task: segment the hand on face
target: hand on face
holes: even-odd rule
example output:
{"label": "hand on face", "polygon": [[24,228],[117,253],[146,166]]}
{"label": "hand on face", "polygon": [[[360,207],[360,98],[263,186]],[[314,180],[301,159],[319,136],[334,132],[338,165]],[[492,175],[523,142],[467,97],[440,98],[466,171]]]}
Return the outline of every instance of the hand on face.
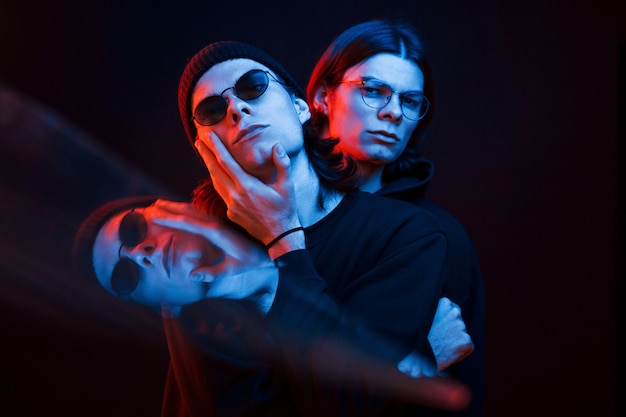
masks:
{"label": "hand on face", "polygon": [[214,259],[212,264],[199,267],[194,270],[194,278],[210,283],[205,298],[247,299],[256,304],[260,311],[266,313],[269,309],[273,301],[278,280],[278,274],[277,269],[267,255],[264,249],[248,237],[221,222],[211,219],[188,203],[180,203],[164,200],[156,200],[150,215],[150,220],[153,224],[201,236],[214,247],[214,252],[218,251],[222,256]]}
{"label": "hand on face", "polygon": [[224,200],[228,208],[228,217],[248,231],[247,232],[265,245],[284,231],[301,225],[297,215],[294,186],[290,169],[290,159],[285,153],[282,145],[276,144],[272,150],[272,160],[276,168],[275,180],[270,183],[265,183],[243,170],[235,160],[215,133],[211,132],[196,142],[196,147],[208,168],[216,190]]}
{"label": "hand on face", "polygon": [[[292,156],[303,153],[304,140],[302,126],[310,117],[309,107],[304,100],[293,96],[268,68],[257,62],[249,59],[233,59],[215,65],[202,75],[194,87],[192,95],[192,105],[194,116],[198,111],[198,116],[195,120],[197,131],[197,138],[201,139],[211,132],[217,134],[227,149],[243,170],[267,183],[273,181],[275,176],[275,168],[272,161],[272,149],[277,143],[281,143],[288,154]],[[206,108],[207,100],[220,104]],[[250,78],[251,73],[265,76]]]}
{"label": "hand on face", "polygon": [[120,212],[109,219],[100,229],[93,246],[93,266],[98,280],[105,289],[117,297],[140,304],[154,307],[165,304],[173,309],[208,298],[254,299],[265,310],[272,302],[278,278],[277,270],[262,247],[248,237],[221,222],[212,221],[189,204],[161,201],[150,206]]}
{"label": "hand on face", "polygon": [[251,239],[223,223],[212,219],[188,203],[183,203],[164,200],[157,200],[154,205],[154,209],[150,214],[150,220],[155,224],[201,236],[222,253],[222,256],[215,260],[212,265],[206,265],[205,269],[207,273],[202,280],[212,282],[223,276],[238,274],[244,271],[257,268],[271,263],[263,248]]}

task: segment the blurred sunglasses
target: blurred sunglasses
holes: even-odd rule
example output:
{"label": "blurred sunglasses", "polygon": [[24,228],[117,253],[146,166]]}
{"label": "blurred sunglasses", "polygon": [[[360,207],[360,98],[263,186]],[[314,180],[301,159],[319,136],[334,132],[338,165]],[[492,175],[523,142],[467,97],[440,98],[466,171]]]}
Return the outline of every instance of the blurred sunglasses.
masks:
{"label": "blurred sunglasses", "polygon": [[112,272],[111,281],[111,285],[113,289],[120,297],[129,295],[137,287],[140,277],[140,269],[139,265],[129,258],[121,258],[121,251],[122,247],[133,248],[142,242],[145,238],[147,234],[147,222],[143,214],[134,212],[133,209],[123,217],[120,223],[118,234],[121,242],[119,251],[120,255],[120,259],[117,263]]}

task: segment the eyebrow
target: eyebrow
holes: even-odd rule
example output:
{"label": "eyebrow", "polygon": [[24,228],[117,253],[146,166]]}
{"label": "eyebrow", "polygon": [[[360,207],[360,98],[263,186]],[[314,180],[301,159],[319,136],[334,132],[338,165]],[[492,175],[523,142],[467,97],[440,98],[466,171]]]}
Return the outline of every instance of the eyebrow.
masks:
{"label": "eyebrow", "polygon": [[[391,89],[396,92],[398,92],[398,91],[393,88],[392,87],[389,83],[373,76],[365,76],[361,77],[362,82],[374,80],[379,82],[385,85]],[[418,89],[414,90],[407,90],[399,92],[400,93],[400,94],[413,93],[417,93],[424,94],[424,90],[422,89]]]}

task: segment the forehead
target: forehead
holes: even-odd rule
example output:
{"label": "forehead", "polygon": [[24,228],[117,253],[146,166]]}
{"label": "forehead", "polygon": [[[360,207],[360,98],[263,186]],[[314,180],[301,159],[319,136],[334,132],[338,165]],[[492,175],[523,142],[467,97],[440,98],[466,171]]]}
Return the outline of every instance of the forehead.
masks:
{"label": "forehead", "polygon": [[[113,292],[110,283],[110,278],[113,269],[119,258],[119,250],[121,243],[119,236],[119,227],[122,219],[131,209],[120,212],[115,215],[104,224],[99,231],[95,240],[93,250],[93,263],[97,278],[101,285],[110,292]],[[135,212],[141,213],[145,210],[142,208],[136,208]]]}
{"label": "forehead", "polygon": [[242,75],[251,70],[256,69],[260,69],[269,71],[274,74],[268,67],[256,61],[245,58],[238,58],[225,61],[217,64],[212,67],[200,77],[194,88],[192,95],[192,109],[200,101],[204,98],[213,95],[217,95],[227,88],[233,87],[236,82]]}
{"label": "forehead", "polygon": [[383,53],[374,55],[358,64],[348,69],[344,74],[343,80],[353,80],[368,77],[376,78],[399,90],[422,90],[424,81],[423,73],[416,63],[408,59],[395,55],[387,53]]}

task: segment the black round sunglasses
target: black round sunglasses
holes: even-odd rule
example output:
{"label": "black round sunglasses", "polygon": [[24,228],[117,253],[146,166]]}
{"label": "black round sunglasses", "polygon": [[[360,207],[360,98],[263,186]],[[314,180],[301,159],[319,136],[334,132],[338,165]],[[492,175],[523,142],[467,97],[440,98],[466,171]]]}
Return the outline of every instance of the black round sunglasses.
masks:
{"label": "black round sunglasses", "polygon": [[195,108],[193,118],[198,124],[205,126],[210,126],[215,124],[222,120],[225,116],[227,111],[228,103],[222,94],[233,88],[235,96],[243,100],[248,101],[258,98],[267,90],[269,83],[269,74],[277,83],[284,84],[268,71],[258,69],[254,69],[243,74],[236,82],[234,86],[224,89],[219,95],[209,96],[202,100]]}

